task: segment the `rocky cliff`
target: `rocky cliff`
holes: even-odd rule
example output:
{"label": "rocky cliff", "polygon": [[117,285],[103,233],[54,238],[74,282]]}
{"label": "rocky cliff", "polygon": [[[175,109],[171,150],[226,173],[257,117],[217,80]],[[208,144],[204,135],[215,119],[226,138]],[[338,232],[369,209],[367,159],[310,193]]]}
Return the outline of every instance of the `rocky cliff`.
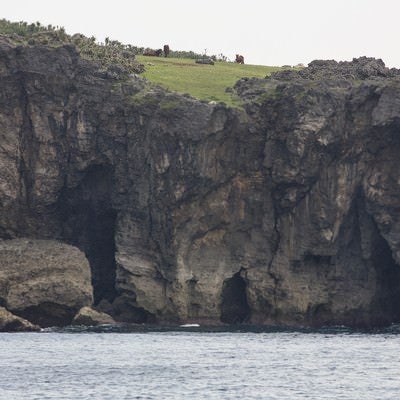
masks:
{"label": "rocky cliff", "polygon": [[[231,109],[222,104],[208,104],[152,86],[138,76],[102,69],[96,64],[82,60],[74,46],[16,46],[0,40],[0,238],[6,241],[15,238],[57,240],[82,249],[90,264],[95,306],[123,322],[182,322],[286,324],[300,326],[343,324],[354,326],[374,326],[400,321],[400,86],[399,71],[387,69],[378,59],[358,59],[350,63],[314,62],[302,71],[279,72],[269,78],[240,80],[233,89],[243,100],[243,109]],[[0,304],[8,309],[6,297]]]}

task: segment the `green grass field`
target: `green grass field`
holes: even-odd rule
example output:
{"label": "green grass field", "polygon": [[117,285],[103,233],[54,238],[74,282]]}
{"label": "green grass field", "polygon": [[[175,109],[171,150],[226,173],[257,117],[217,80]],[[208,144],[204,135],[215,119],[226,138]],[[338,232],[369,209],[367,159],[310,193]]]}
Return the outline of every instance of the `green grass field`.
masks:
{"label": "green grass field", "polygon": [[196,64],[194,59],[169,58],[138,56],[135,58],[146,67],[143,75],[148,81],[153,82],[169,90],[181,93],[187,93],[194,97],[202,100],[211,101],[223,102],[231,106],[237,106],[241,102],[231,94],[226,92],[226,88],[231,87],[241,78],[246,77],[264,77],[274,71],[281,69],[280,67],[270,67],[268,66],[240,64],[228,62],[217,62],[213,65]]}

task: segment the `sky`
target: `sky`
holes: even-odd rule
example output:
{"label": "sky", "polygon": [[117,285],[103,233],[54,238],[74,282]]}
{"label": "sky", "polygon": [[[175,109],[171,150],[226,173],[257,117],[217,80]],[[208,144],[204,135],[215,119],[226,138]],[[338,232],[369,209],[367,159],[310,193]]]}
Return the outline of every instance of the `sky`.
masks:
{"label": "sky", "polygon": [[400,0],[199,0],[111,0],[70,0],[66,1],[48,0],[0,0],[0,17],[13,21],[40,22],[45,25],[49,24],[63,26],[69,34],[79,33],[96,37],[100,43],[106,38],[141,47],[162,48],[165,43],[173,50],[183,50],[212,55],[222,54],[233,61],[236,54],[243,54],[246,63],[278,66],[285,65],[307,64],[315,59],[332,59],[343,61],[362,56],[381,58],[387,66],[400,68],[399,42],[400,38]]}

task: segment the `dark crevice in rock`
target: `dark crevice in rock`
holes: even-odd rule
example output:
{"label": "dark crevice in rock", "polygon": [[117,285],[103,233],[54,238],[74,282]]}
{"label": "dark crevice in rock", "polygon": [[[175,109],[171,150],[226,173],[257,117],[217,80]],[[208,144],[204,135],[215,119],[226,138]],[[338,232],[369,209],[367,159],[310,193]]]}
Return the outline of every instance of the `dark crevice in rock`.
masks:
{"label": "dark crevice in rock", "polygon": [[132,323],[155,323],[156,319],[154,315],[143,308],[138,306],[134,304],[136,296],[133,293],[133,297],[128,297],[123,295],[116,298],[112,305],[111,313],[113,318],[117,321]]}
{"label": "dark crevice in rock", "polygon": [[2,227],[0,227],[0,239],[3,240],[8,240],[12,239],[12,237],[9,232],[8,232]]}
{"label": "dark crevice in rock", "polygon": [[[278,254],[281,242],[280,221],[280,213],[277,202],[277,201],[272,200],[273,214],[273,232],[275,237],[275,241],[273,242],[271,247],[272,251],[272,256],[270,261],[268,264],[268,274],[269,278],[273,281],[273,306],[266,307],[265,310],[271,315],[277,308],[277,294],[278,288],[280,281],[279,276],[275,274],[273,268],[275,260]],[[268,172],[269,177],[272,182],[272,172],[270,169]]]}
{"label": "dark crevice in rock", "polygon": [[246,291],[247,283],[241,276],[240,271],[239,271],[230,278],[225,280],[223,284],[222,292],[221,313],[220,320],[225,323],[233,324],[242,323],[248,321],[250,317],[250,308],[248,304]]}
{"label": "dark crevice in rock", "polygon": [[73,318],[78,310],[74,310],[69,307],[54,303],[46,302],[39,305],[26,308],[23,310],[12,310],[13,313],[33,323],[42,327],[60,326],[65,326],[71,324]]}
{"label": "dark crevice in rock", "polygon": [[[292,261],[292,269],[303,274],[309,272],[315,286],[321,285],[328,295],[320,295],[315,297],[316,301],[310,303],[305,314],[308,326],[343,325],[364,328],[389,325],[400,321],[400,268],[393,259],[392,252],[388,243],[381,234],[372,217],[366,212],[364,194],[358,189],[354,195],[354,199],[341,228],[338,239],[337,250],[336,254],[322,253],[314,253],[310,250],[306,251],[301,260]],[[340,297],[336,294],[340,287]]]}
{"label": "dark crevice in rock", "polygon": [[93,165],[87,169],[83,178],[77,187],[69,189],[64,189],[58,204],[62,216],[63,240],[78,247],[84,252],[90,263],[92,274],[92,281],[94,292],[94,303],[96,304],[103,299],[111,301],[115,298],[115,279],[116,271],[114,234],[117,214],[112,205],[111,198],[113,182],[113,174],[111,166]]}
{"label": "dark crevice in rock", "polygon": [[[351,247],[357,250],[358,255],[349,253],[347,257],[353,258],[354,263],[361,262],[364,266],[364,273],[368,275],[368,271],[375,270],[375,294],[372,299],[370,306],[365,310],[354,310],[345,317],[344,323],[354,326],[368,327],[379,326],[385,326],[400,321],[400,267],[393,258],[391,249],[388,243],[381,233],[373,218],[366,212],[365,198],[360,189],[356,195],[350,211],[354,213],[353,219],[354,227]],[[324,316],[327,319],[332,319],[333,315],[330,313]],[[351,229],[348,225],[346,229],[347,234],[351,233]],[[360,261],[356,261],[355,257],[360,257]]]}
{"label": "dark crevice in rock", "polygon": [[375,296],[372,302],[370,311],[371,315],[371,326],[383,326],[400,321],[400,267],[393,258],[392,251],[389,244],[380,231],[375,221],[367,211],[366,207],[364,194],[360,192],[356,202],[359,235],[361,242],[361,246],[365,245],[365,238],[369,236],[369,262],[376,271],[376,289]]}
{"label": "dark crevice in rock", "polygon": [[27,330],[21,320],[16,319],[5,325],[1,330],[1,332],[19,332]]}
{"label": "dark crevice in rock", "polygon": [[326,265],[330,265],[332,257],[330,256],[316,254],[306,253],[304,257],[303,261],[305,265],[308,265],[312,264],[316,266]]}
{"label": "dark crevice in rock", "polygon": [[392,252],[387,242],[379,233],[374,243],[374,247],[372,251],[372,261],[377,272],[377,290],[375,302],[376,313],[376,325],[388,325],[388,324],[400,321],[400,266],[396,264],[395,260],[393,259]]}
{"label": "dark crevice in rock", "polygon": [[[272,271],[272,265],[274,258],[271,262],[271,264],[269,267],[268,275],[271,280],[272,280],[273,284],[272,293],[273,303],[273,307],[274,313],[277,309],[278,299],[278,292],[280,281],[279,276],[278,276],[273,272]],[[272,311],[270,310],[272,309],[268,308],[269,311]]]}
{"label": "dark crevice in rock", "polygon": [[334,321],[331,309],[331,305],[327,303],[319,303],[317,304],[309,305],[306,314],[309,321],[310,326],[319,327],[325,325],[330,325],[330,320]]}
{"label": "dark crevice in rock", "polygon": [[20,179],[19,185],[20,197],[23,202],[22,207],[28,209],[32,206],[31,193],[35,178],[34,176],[35,166],[38,149],[37,141],[35,137],[34,128],[31,118],[30,113],[29,96],[25,87],[25,79],[23,74],[19,74],[20,90],[20,101],[22,116],[22,122],[19,141],[19,146],[20,158],[18,167],[19,171]]}

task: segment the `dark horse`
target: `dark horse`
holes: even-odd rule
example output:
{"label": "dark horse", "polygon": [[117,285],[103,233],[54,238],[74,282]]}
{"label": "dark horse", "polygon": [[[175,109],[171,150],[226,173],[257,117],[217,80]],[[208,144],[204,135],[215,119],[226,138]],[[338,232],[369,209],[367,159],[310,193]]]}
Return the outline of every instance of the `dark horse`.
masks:
{"label": "dark horse", "polygon": [[164,52],[164,57],[168,57],[169,55],[170,49],[168,44],[167,44],[163,46]]}
{"label": "dark horse", "polygon": [[236,60],[235,58],[236,63],[244,64],[244,57],[242,55],[236,54]]}

